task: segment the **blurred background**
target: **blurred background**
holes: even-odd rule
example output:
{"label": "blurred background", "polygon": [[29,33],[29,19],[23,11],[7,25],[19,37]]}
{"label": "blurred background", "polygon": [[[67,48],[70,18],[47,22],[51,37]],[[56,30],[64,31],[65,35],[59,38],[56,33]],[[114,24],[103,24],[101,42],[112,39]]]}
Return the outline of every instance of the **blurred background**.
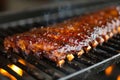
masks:
{"label": "blurred background", "polygon": [[26,9],[31,8],[37,7],[41,5],[47,4],[47,3],[51,1],[48,0],[0,0],[0,11],[17,11]]}
{"label": "blurred background", "polygon": [[44,6],[48,4],[48,3],[51,4],[55,5],[56,4],[61,2],[64,3],[66,1],[68,2],[69,1],[69,2],[74,1],[72,2],[78,1],[82,3],[85,2],[99,1],[101,1],[101,0],[0,0],[0,12],[3,11],[17,11],[24,10],[32,8],[35,8],[40,6]]}

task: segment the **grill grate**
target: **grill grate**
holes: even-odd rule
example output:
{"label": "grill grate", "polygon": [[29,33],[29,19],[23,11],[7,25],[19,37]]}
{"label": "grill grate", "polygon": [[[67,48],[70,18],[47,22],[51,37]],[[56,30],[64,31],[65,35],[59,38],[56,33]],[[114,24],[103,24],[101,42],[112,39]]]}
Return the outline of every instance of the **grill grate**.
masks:
{"label": "grill grate", "polygon": [[[3,45],[3,41],[6,36],[11,35],[18,33],[24,32],[28,30],[34,26],[40,26],[40,24],[45,24],[45,22],[44,21],[40,21],[38,20],[37,22],[31,21],[33,22],[28,24],[27,21],[22,21],[25,23],[23,24],[19,24],[16,20],[16,23],[7,24],[7,28],[0,28],[0,68],[6,69],[5,70],[16,78],[16,79],[21,80],[49,80],[58,79],[62,80],[67,79],[77,79],[75,78],[83,79],[87,79],[85,78],[95,73],[103,70],[108,66],[116,62],[119,62],[120,54],[120,34],[115,35],[115,36],[106,42],[101,45],[99,45],[94,49],[90,50],[89,52],[84,54],[79,58],[78,59],[76,55],[75,58],[72,62],[66,62],[64,66],[60,68],[56,66],[56,64],[46,59],[44,59],[40,60],[35,57],[32,54],[25,59],[25,55],[21,55],[25,53],[22,53],[22,52],[18,54],[13,52],[8,54],[7,54],[2,50],[4,50]],[[13,64],[17,66],[23,70],[23,76],[18,75],[16,72],[15,72],[7,65],[12,64]],[[23,63],[18,60],[21,60],[25,63]],[[58,20],[59,22],[59,19]],[[80,76],[77,76],[78,75]]]}

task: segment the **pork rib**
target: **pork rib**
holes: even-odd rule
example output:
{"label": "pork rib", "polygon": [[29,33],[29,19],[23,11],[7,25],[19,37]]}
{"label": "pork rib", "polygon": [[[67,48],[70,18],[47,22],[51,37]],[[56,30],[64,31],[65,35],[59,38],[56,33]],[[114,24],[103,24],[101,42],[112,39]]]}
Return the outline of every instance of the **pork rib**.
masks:
{"label": "pork rib", "polygon": [[37,56],[41,57],[45,57],[52,61],[57,63],[60,66],[64,63],[66,58],[70,61],[74,59],[74,55],[76,55],[80,56],[84,53],[89,51],[91,48],[92,46],[93,48],[95,47],[99,44],[105,41],[106,41],[115,34],[119,32],[120,32],[120,22],[119,15],[120,11],[119,7],[110,7],[98,11],[81,16],[78,16],[57,24],[48,26],[44,28],[34,28],[27,32],[26,32],[19,34],[14,34],[16,35],[6,37],[4,41],[4,46],[6,51],[8,51],[12,48],[14,52],[20,53],[19,52],[20,50],[24,52],[28,55],[32,52],[33,53]]}

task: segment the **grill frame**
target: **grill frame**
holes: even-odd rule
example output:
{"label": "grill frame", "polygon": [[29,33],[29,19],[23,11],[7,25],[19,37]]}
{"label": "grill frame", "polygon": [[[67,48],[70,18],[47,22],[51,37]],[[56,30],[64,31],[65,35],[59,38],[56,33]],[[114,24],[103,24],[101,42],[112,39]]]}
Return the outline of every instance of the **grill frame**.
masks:
{"label": "grill frame", "polygon": [[[78,79],[86,79],[87,76],[88,78],[91,74],[91,70],[93,75],[95,73],[103,70],[108,66],[117,62],[119,62],[120,56],[119,52],[116,52],[118,53],[113,56],[112,54],[112,57],[109,58],[99,62],[95,64],[90,62],[90,63],[88,61],[88,64],[93,64],[94,64],[94,65],[87,67],[78,71],[75,71],[75,72],[70,74],[68,71],[62,71],[63,70],[57,67],[53,67],[53,69],[52,66],[56,66],[53,64],[51,66],[52,69],[56,70],[60,71],[59,70],[62,72],[66,72],[64,73],[69,75],[65,76],[67,75],[61,77],[60,79],[59,77],[59,80],[70,79],[72,79],[77,76],[78,77],[80,78]],[[9,32],[9,36],[10,35],[14,34],[14,32],[10,32],[16,29],[15,28],[17,29],[18,28],[14,26],[23,26],[25,30],[25,28],[27,29],[25,31],[29,30],[28,29],[33,27],[35,25],[31,25],[30,27],[25,27],[26,26],[35,23],[33,22],[38,23],[35,21],[42,22],[40,23],[39,24],[43,23],[41,24],[52,24],[54,22],[54,18],[51,18],[47,21],[45,18],[46,17],[37,16],[35,17],[31,16],[27,16],[30,18],[23,18],[23,19],[21,18],[20,20],[16,20],[18,15],[20,14],[16,14],[15,19],[8,21],[10,20],[6,21],[3,21],[0,25],[3,30],[0,34],[4,37],[3,35],[7,36]],[[101,8],[105,6],[114,5],[112,4],[117,5],[119,5],[120,1],[116,1],[118,2],[110,2],[106,4],[107,3],[102,4],[102,6],[99,2],[100,5],[96,6],[95,4],[96,8],[93,10],[99,9],[97,8]],[[80,5],[81,9],[80,7],[81,11],[80,10],[79,14],[75,13],[77,14],[75,15],[79,15],[83,13],[81,12],[86,13],[84,12],[88,12],[95,6],[92,6],[92,3],[91,5],[86,7],[81,7]],[[65,19],[67,18],[59,17],[58,13],[60,12],[56,13],[57,12],[53,13],[55,12],[48,14],[50,15],[57,16],[57,19],[60,18],[60,21],[64,19]],[[16,54],[10,54],[13,55],[7,60],[10,60],[10,63],[13,63],[20,66],[20,64],[13,61],[12,62],[12,58],[13,58],[16,56]],[[30,57],[31,58],[27,58],[26,61],[31,64],[34,64],[29,62],[31,59],[32,58],[34,59],[34,57]],[[23,78],[22,78],[17,75],[16,76],[19,80],[23,80]],[[14,16],[8,15],[10,16],[6,16],[5,19],[10,18],[8,17],[13,17],[14,19]],[[68,67],[70,64],[70,69],[71,67],[72,62],[71,64],[67,63],[66,63]],[[5,30],[9,31],[5,34],[2,34],[3,33],[2,32],[6,33],[3,31],[7,31]],[[33,78],[35,76],[36,78],[36,75],[30,74]],[[53,20],[53,22],[48,23],[49,20],[50,21]],[[45,73],[50,75],[52,74],[50,73]],[[22,27],[20,32],[20,30],[19,29],[20,33],[22,31]],[[1,54],[4,54],[4,52],[1,52]],[[3,18],[0,18],[0,22],[2,19]],[[77,5],[73,6],[76,7],[77,7]],[[100,45],[97,47],[101,47]],[[5,55],[3,56],[7,56],[9,55]],[[68,18],[71,16],[66,17]],[[4,67],[7,69],[9,68]],[[4,39],[1,37],[0,37],[0,38]],[[79,75],[79,76],[76,75],[80,74]],[[25,15],[24,12],[23,14]],[[102,1],[101,3],[103,3]],[[2,42],[1,40],[0,42]],[[48,65],[50,65],[49,63]],[[31,66],[30,68],[32,68]],[[74,68],[72,69],[74,70]],[[29,71],[31,70],[27,70]],[[30,73],[32,72],[28,72]],[[56,79],[55,77],[54,79]],[[89,7],[91,8],[88,8]],[[77,12],[77,9],[76,10]],[[69,10],[68,11],[69,13]],[[59,23],[59,20],[58,21]],[[11,28],[12,27],[14,28]],[[4,28],[6,29],[3,29]],[[24,30],[23,31],[24,33]],[[87,56],[88,58],[88,55]],[[15,56],[13,57],[12,56],[13,56]],[[14,72],[13,73],[14,75]],[[19,17],[18,18],[19,19]]]}

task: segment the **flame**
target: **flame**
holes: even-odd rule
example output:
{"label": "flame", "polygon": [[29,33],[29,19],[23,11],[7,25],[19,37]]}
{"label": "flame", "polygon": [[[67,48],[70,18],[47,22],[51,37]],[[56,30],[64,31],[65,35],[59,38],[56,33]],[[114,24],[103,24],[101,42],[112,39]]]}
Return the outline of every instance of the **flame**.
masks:
{"label": "flame", "polygon": [[5,70],[1,68],[0,69],[0,74],[1,74],[9,78],[11,79],[9,80],[17,80],[15,77],[10,74]]}
{"label": "flame", "polygon": [[19,75],[22,76],[23,74],[23,70],[17,66],[13,64],[9,64],[8,67],[9,67]]}
{"label": "flame", "polygon": [[115,66],[112,65],[108,67],[105,69],[105,73],[108,77],[109,76],[112,74],[113,68]]}
{"label": "flame", "polygon": [[[8,64],[10,65],[6,65],[19,75],[22,76],[23,74],[23,70],[17,66],[13,64]],[[17,80],[17,79],[5,70],[1,68],[0,69],[0,74],[1,74],[9,78],[11,79],[9,80]],[[19,59],[18,62],[24,65],[26,65],[25,61],[23,59]]]}
{"label": "flame", "polygon": [[18,62],[24,65],[26,65],[26,63],[23,59],[19,59]]}
{"label": "flame", "polygon": [[120,75],[118,75],[117,78],[117,80],[120,80]]}

